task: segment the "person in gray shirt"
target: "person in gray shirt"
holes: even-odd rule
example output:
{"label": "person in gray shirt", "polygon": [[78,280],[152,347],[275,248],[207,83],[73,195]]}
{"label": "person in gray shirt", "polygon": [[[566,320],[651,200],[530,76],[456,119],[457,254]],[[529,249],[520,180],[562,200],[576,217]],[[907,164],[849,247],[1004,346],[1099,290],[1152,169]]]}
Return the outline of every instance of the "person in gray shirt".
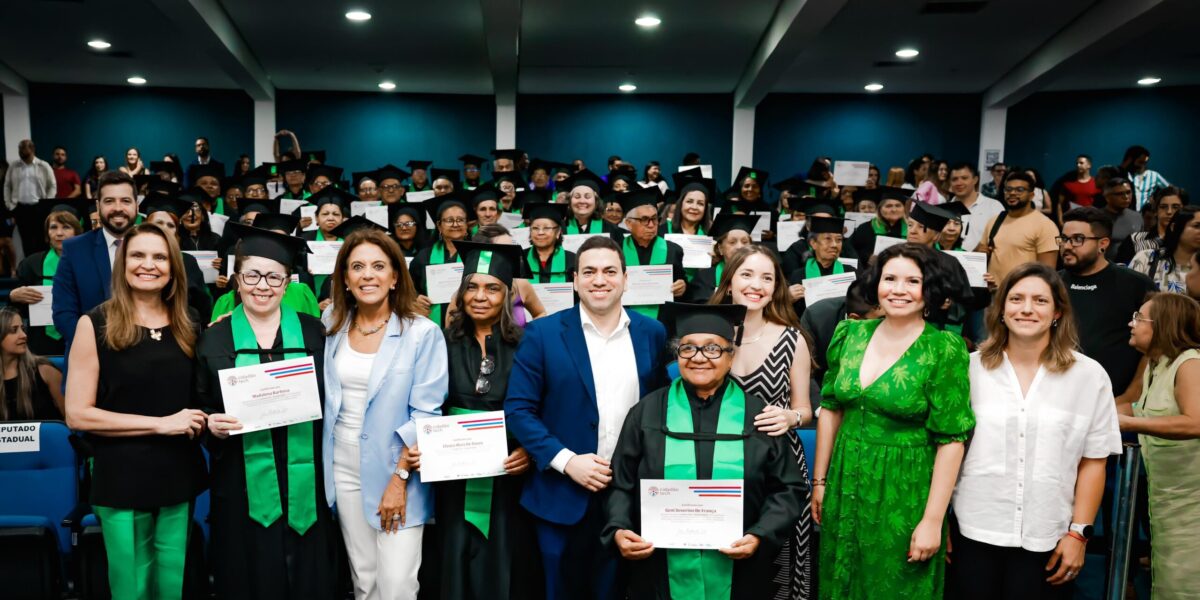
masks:
{"label": "person in gray shirt", "polygon": [[1109,261],[1115,260],[1119,248],[1133,233],[1141,231],[1144,225],[1144,221],[1141,215],[1130,208],[1135,203],[1133,184],[1129,180],[1122,177],[1114,177],[1105,182],[1102,190],[1106,204],[1104,208],[1113,220],[1113,225],[1110,244],[1105,254]]}

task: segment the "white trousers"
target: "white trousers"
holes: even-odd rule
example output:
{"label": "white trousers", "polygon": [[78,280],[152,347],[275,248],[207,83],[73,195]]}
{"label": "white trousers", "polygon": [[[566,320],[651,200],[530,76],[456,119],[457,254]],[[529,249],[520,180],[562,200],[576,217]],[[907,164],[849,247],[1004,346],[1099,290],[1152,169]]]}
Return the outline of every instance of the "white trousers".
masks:
{"label": "white trousers", "polygon": [[378,522],[379,514],[364,514],[360,476],[359,446],[336,438],[334,444],[334,475],[336,502],[339,523],[347,549],[356,600],[416,600],[419,588],[418,573],[421,562],[423,526],[410,527],[395,533],[382,533],[371,526],[368,521]]}

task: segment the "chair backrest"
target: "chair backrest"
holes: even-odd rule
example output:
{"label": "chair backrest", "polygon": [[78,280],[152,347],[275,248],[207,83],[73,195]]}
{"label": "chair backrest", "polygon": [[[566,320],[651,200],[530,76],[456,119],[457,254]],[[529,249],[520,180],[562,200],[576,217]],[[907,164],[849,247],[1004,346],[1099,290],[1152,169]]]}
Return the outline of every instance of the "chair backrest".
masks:
{"label": "chair backrest", "polygon": [[64,369],[65,361],[65,357],[60,355],[53,355],[49,356],[42,356],[51,362],[61,373]]}
{"label": "chair backrest", "polygon": [[[70,432],[65,423],[58,421],[21,421],[0,423],[6,427],[16,426],[27,431],[10,432],[2,435],[19,441],[0,441],[0,516],[11,517],[42,516],[51,523],[59,538],[60,550],[65,554],[70,548],[70,532],[60,524],[78,502],[78,475],[75,452],[69,441]],[[38,440],[36,450],[6,452],[14,445],[34,438]]]}
{"label": "chair backrest", "polygon": [[812,469],[815,464],[816,448],[816,428],[811,429],[799,429],[795,431],[801,442],[806,457],[810,466],[810,480],[811,478]]}

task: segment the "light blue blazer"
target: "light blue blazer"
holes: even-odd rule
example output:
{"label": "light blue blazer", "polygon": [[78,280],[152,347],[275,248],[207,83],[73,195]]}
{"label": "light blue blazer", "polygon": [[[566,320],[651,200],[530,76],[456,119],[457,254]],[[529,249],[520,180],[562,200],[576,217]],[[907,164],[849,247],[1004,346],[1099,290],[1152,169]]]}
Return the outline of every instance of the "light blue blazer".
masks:
{"label": "light blue blazer", "polygon": [[[448,391],[447,351],[443,332],[430,320],[423,317],[403,321],[394,313],[387,324],[386,333],[373,362],[368,384],[367,404],[359,445],[363,511],[372,527],[381,531],[379,518],[373,518],[404,447],[417,445],[416,419],[441,416],[441,407]],[[327,340],[325,347],[325,396],[323,430],[324,485],[330,506],[336,507],[333,463],[334,429],[342,404],[342,388],[336,367],[337,353],[348,333],[349,320],[345,327]],[[421,481],[419,473],[413,473],[408,484],[405,528],[422,525],[433,515],[432,489]],[[331,313],[328,309],[322,319],[328,328]]]}

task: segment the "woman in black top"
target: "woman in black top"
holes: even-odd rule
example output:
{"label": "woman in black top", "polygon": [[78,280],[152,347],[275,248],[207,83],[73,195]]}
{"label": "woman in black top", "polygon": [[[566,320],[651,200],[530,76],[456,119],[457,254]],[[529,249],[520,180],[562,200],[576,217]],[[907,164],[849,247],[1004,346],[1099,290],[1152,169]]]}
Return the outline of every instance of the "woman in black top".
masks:
{"label": "woman in black top", "polygon": [[[43,295],[29,286],[52,286],[61,254],[64,241],[82,233],[80,214],[73,206],[62,204],[53,207],[44,222],[44,235],[51,249],[27,256],[17,266],[17,278],[21,285],[10,293],[10,301],[18,306],[22,317],[27,321],[29,316],[28,305],[42,301]],[[40,355],[62,355],[64,351],[64,341],[56,329],[52,326],[30,327],[28,331],[28,344],[34,353]]]}
{"label": "woman in black top", "polygon": [[198,334],[195,316],[189,315],[183,261],[175,239],[153,224],[143,224],[133,227],[124,238],[113,265],[112,298],[80,318],[69,359],[66,415],[69,428],[84,432],[94,451],[91,503],[101,523],[113,598],[181,598],[192,500],[205,489],[205,463],[196,439],[204,431],[205,413],[190,407],[194,351]]}
{"label": "woman in black top", "polygon": [[[436,515],[441,542],[440,560],[428,561],[440,569],[441,598],[462,599],[540,598],[542,578],[531,517],[518,506],[524,477],[531,463],[528,454],[509,436],[509,454],[504,464],[507,476],[434,483]],[[464,263],[464,275],[446,331],[449,378],[449,391],[442,410],[448,415],[502,411],[508,376],[522,331],[514,322],[510,289],[515,275],[519,275],[524,257],[519,245],[461,242],[457,244]],[[488,511],[485,516],[467,510],[470,505]]]}
{"label": "woman in black top", "polygon": [[[245,228],[235,262],[240,302],[229,317],[216,323],[204,333],[198,348],[195,387],[196,403],[209,413],[209,435],[206,440],[211,462],[211,554],[217,597],[255,599],[334,598],[336,563],[332,518],[325,494],[321,455],[321,420],[316,420],[231,436],[244,425],[227,413],[220,385],[226,369],[312,356],[316,391],[323,404],[324,327],[317,318],[280,305],[298,252],[308,251],[304,240],[270,231]],[[256,474],[267,486],[247,484]]]}
{"label": "woman in black top", "polygon": [[0,358],[3,364],[4,382],[0,404],[0,421],[23,420],[62,420],[63,397],[61,392],[62,374],[49,361],[30,352],[27,343],[27,336],[21,315],[12,307],[0,308]]}
{"label": "woman in black top", "polygon": [[221,237],[212,231],[209,213],[198,203],[193,203],[190,209],[183,214],[179,221],[181,226],[178,231],[181,250],[207,251],[218,250]]}
{"label": "woman in black top", "polygon": [[576,254],[562,248],[562,235],[563,225],[567,217],[567,206],[563,204],[547,203],[539,203],[525,206],[524,212],[529,221],[530,233],[530,247],[525,253],[531,283],[564,283],[573,281],[576,264]]}

